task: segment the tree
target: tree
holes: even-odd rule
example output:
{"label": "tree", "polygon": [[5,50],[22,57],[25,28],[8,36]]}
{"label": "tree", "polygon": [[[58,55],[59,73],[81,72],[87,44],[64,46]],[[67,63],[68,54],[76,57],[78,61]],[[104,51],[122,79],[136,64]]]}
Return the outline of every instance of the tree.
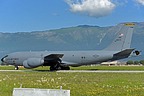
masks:
{"label": "tree", "polygon": [[126,62],[128,64],[126,65],[131,65],[135,63],[131,60],[130,60]]}
{"label": "tree", "polygon": [[142,60],[141,59],[140,64],[144,65],[144,60]]}
{"label": "tree", "polygon": [[134,64],[137,65],[139,64],[139,61],[134,61]]}

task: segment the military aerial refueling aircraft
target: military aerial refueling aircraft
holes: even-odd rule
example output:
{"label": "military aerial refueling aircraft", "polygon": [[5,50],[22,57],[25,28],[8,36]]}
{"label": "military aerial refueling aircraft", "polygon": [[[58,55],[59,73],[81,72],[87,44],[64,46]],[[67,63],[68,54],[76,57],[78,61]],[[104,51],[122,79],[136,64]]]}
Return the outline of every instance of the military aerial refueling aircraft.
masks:
{"label": "military aerial refueling aircraft", "polygon": [[28,52],[17,52],[11,53],[5,56],[1,59],[1,61],[10,65],[14,65],[16,70],[18,70],[18,66],[24,66],[24,67],[29,69],[34,68],[41,66],[50,66],[50,69],[51,71],[56,70],[68,70],[70,69],[69,66],[75,66],[75,67],[83,65],[99,64],[103,62],[110,61],[112,61],[122,59],[129,57],[132,52],[135,49],[131,48],[130,49],[132,35],[135,24],[133,23],[122,23],[120,24],[119,24],[115,27],[119,26],[116,33],[117,34],[115,38],[110,45],[106,48],[102,50],[81,51],[46,51]]}

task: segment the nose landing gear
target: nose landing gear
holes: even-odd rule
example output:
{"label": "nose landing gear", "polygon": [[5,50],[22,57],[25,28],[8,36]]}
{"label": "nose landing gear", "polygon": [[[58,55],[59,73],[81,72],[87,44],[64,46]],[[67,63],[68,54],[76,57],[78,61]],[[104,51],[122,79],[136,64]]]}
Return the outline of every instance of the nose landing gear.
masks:
{"label": "nose landing gear", "polygon": [[17,66],[15,66],[15,70],[18,70],[20,68]]}

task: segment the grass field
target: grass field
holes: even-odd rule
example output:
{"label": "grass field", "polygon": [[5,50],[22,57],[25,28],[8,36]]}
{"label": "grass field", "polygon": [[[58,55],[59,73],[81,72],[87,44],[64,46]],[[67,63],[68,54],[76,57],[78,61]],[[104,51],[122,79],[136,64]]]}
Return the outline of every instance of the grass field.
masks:
{"label": "grass field", "polygon": [[[48,67],[40,68],[33,69],[37,71],[24,71],[0,72],[0,96],[12,96],[13,87],[14,88],[18,88],[22,85],[23,88],[35,88],[54,89],[59,89],[62,85],[63,89],[67,89],[71,91],[71,96],[144,96],[144,73],[82,73],[78,72],[74,73],[67,73],[51,72],[45,71]],[[73,70],[81,70],[79,69],[86,70],[144,70],[144,66],[118,66],[120,67],[112,66],[113,67],[105,66],[101,66],[85,67],[86,66],[82,67],[70,68]],[[11,70],[14,68],[5,66],[4,67],[0,67],[0,70]],[[20,68],[21,70],[25,70],[26,69]]]}
{"label": "grass field", "polygon": [[[142,71],[140,70],[144,71],[144,66],[81,66],[79,67],[72,67],[69,69],[74,70],[133,70],[138,71],[136,70]],[[0,66],[0,70],[14,70],[14,66]],[[47,71],[49,70],[49,67],[37,67],[39,68],[30,69],[31,70]],[[20,67],[20,70],[30,70],[28,69],[26,69],[22,67]]]}

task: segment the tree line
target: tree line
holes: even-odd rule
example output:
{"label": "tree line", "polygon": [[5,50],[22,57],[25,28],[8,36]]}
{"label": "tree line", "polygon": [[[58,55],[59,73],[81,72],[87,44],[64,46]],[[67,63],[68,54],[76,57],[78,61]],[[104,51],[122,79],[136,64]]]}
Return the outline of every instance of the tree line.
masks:
{"label": "tree line", "polygon": [[130,60],[125,63],[128,65],[144,65],[144,60],[137,61],[136,59],[136,61]]}

